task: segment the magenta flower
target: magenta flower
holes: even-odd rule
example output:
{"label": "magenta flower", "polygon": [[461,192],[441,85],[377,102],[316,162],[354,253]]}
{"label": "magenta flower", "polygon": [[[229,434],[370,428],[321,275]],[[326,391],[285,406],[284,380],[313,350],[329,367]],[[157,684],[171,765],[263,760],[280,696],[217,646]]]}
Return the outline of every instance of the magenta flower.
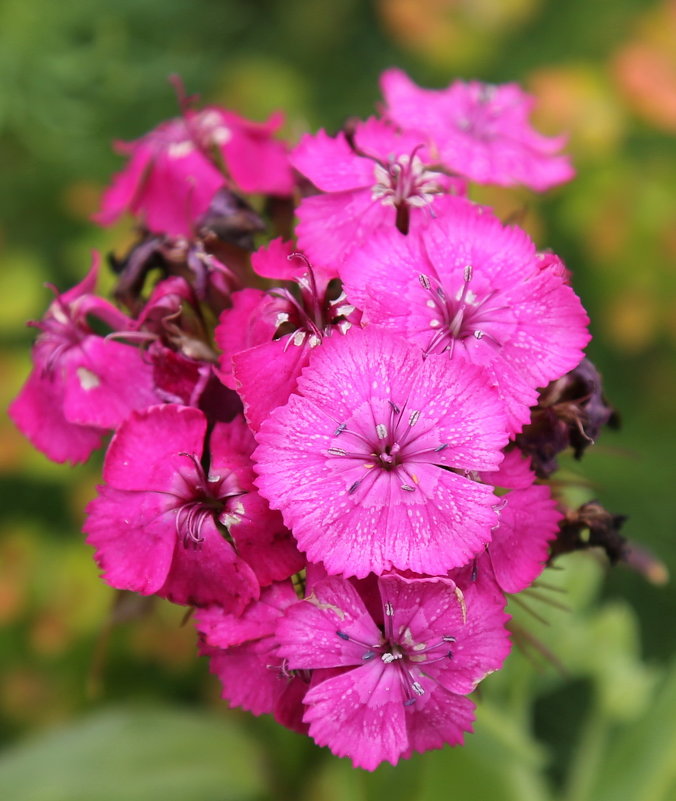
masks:
{"label": "magenta flower", "polygon": [[260,491],[279,510],[310,561],[323,561],[329,573],[363,577],[370,572],[380,574],[392,567],[435,575],[466,563],[490,540],[490,528],[497,523],[492,488],[469,478],[470,471],[496,469],[502,459],[501,449],[507,442],[503,407],[481,368],[438,357],[423,358],[419,349],[382,330],[369,328],[330,338],[314,352],[286,406],[277,408],[263,424],[257,437],[260,444],[254,455]]}
{"label": "magenta flower", "polygon": [[229,386],[234,386],[242,397],[246,419],[255,432],[272,410],[284,404],[296,387],[297,381],[313,350],[328,336],[345,333],[361,317],[347,301],[334,272],[312,266],[303,254],[292,251],[291,244],[275,238],[269,245],[252,254],[252,267],[262,277],[292,282],[292,288],[277,288],[266,294],[252,289],[233,294],[233,307],[222,314],[216,332],[216,340],[224,352],[221,358],[221,379]]}
{"label": "magenta flower", "polygon": [[307,733],[307,725],[301,721],[304,710],[302,699],[308,689],[309,675],[307,671],[291,671],[283,658],[277,655],[276,628],[286,609],[299,601],[291,582],[274,583],[262,590],[260,600],[251,602],[241,615],[228,614],[221,607],[211,606],[197,611],[195,615],[197,629],[201,638],[200,653],[210,658],[210,670],[221,680],[222,696],[233,706],[251,711],[254,715],[272,714],[279,723],[302,733]]}
{"label": "magenta flower", "polygon": [[348,299],[363,310],[366,321],[397,331],[420,346],[426,354],[445,353],[454,361],[486,366],[507,407],[511,433],[517,433],[530,417],[529,408],[537,402],[537,390],[573,369],[583,358],[582,350],[589,341],[588,319],[577,296],[566,282],[560,260],[538,254],[529,236],[517,226],[504,226],[493,214],[460,198],[446,198],[448,213],[430,224],[417,236],[402,237],[397,231],[382,231],[360,249],[352,252],[340,269]]}
{"label": "magenta flower", "polygon": [[256,124],[217,107],[208,107],[200,111],[187,109],[184,116],[167,121],[135,142],[117,143],[117,149],[131,159],[126,168],[116,176],[112,185],[104,194],[101,211],[93,218],[101,225],[112,224],[125,210],[140,218],[149,230],[175,237],[191,237],[194,223],[207,211],[216,192],[229,182],[218,166],[217,158],[221,159],[237,187],[246,192],[263,192],[278,195],[288,195],[293,189],[293,180],[283,144],[274,140],[272,136],[282,123],[281,115],[273,115],[265,124]]}
{"label": "magenta flower", "polygon": [[474,81],[456,81],[444,90],[421,89],[399,69],[389,69],[381,76],[381,86],[386,102],[386,117],[408,132],[412,130],[425,135],[430,146],[438,151],[440,161],[459,174],[479,183],[505,185],[523,184],[537,191],[543,191],[557,184],[570,180],[575,175],[568,158],[557,154],[566,142],[566,137],[547,138],[533,129],[528,120],[535,100],[515,84],[492,85]]}
{"label": "magenta flower", "polygon": [[392,575],[379,578],[380,606],[372,615],[352,583],[336,576],[316,583],[310,596],[303,602],[289,607],[277,630],[280,656],[285,657],[291,670],[316,670],[311,687],[303,699],[308,708],[303,719],[309,724],[309,734],[320,745],[327,745],[337,756],[349,756],[357,767],[373,770],[384,760],[394,764],[401,757],[451,744],[461,744],[473,721],[473,703],[466,697],[487,674],[500,668],[510,648],[505,625],[507,617],[493,595],[481,593],[471,586],[464,596],[451,580],[442,578],[410,579]]}
{"label": "magenta flower", "polygon": [[396,227],[403,233],[423,225],[435,216],[438,196],[451,192],[464,193],[464,183],[439,172],[425,144],[425,137],[414,133],[401,134],[382,120],[371,119],[356,125],[351,145],[342,132],[333,139],[321,130],[315,135],[305,135],[291,156],[291,163],[324,193],[304,198],[297,210],[300,222],[297,229],[300,246],[313,262],[339,265],[346,252],[366,241],[374,231],[386,227]]}
{"label": "magenta flower", "polygon": [[157,402],[152,379],[152,370],[136,348],[94,334],[88,318],[95,318],[115,331],[127,331],[134,323],[109,302],[93,294],[99,267],[99,257],[95,256],[90,272],[81,283],[62,294],[54,290],[56,296],[41,321],[30,323],[40,331],[33,349],[34,368],[19,394],[9,408],[9,415],[25,436],[40,450],[55,462],[84,462],[99,445],[105,432],[116,427],[135,409],[140,409]]}
{"label": "magenta flower", "polygon": [[259,586],[287,578],[304,565],[278,515],[271,511],[253,487],[249,455],[251,437],[242,420],[216,425],[205,442],[207,419],[198,409],[165,404],[131,416],[120,428],[109,446],[104,467],[105,485],[99,488],[99,496],[89,504],[85,529],[106,581],[113,587],[149,594],[155,593],[177,603],[198,605],[219,604],[229,612],[238,613],[259,594]]}
{"label": "magenta flower", "polygon": [[464,587],[468,582],[486,578],[495,583],[503,593],[518,593],[530,586],[544,570],[550,551],[549,544],[556,536],[562,516],[548,486],[535,484],[535,475],[530,466],[530,460],[523,457],[517,449],[507,453],[499,470],[483,474],[481,478],[492,485],[506,491],[502,496],[497,510],[499,520],[493,531],[490,544],[468,566],[452,573],[452,578]]}

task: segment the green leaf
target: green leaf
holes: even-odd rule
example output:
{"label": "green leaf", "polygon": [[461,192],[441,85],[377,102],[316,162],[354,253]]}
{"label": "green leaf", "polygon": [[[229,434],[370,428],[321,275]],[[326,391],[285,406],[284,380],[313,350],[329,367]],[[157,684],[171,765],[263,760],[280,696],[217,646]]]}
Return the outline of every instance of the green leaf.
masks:
{"label": "green leaf", "polygon": [[57,728],[37,738],[19,745],[0,758],[0,797],[5,801],[118,801],[122,799],[156,801],[237,801],[260,797],[264,791],[260,750],[230,720],[171,708],[118,708],[105,710],[67,727]]}
{"label": "green leaf", "polygon": [[647,713],[637,723],[623,727],[614,738],[590,797],[597,801],[672,801],[676,796],[676,729],[673,724],[676,719],[676,665],[675,661]]}

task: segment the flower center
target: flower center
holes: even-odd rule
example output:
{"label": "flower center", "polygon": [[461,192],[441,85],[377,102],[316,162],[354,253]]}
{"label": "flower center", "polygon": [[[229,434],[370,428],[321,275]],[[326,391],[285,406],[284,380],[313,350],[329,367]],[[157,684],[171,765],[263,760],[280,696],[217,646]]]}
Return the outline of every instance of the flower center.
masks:
{"label": "flower center", "polygon": [[350,318],[356,308],[348,302],[339,279],[333,279],[321,290],[312,265],[302,253],[293,253],[288,257],[300,259],[307,265],[307,272],[300,278],[296,279],[296,292],[283,288],[274,289],[271,294],[287,302],[287,311],[277,314],[275,339],[289,336],[285,349],[288,345],[302,346],[307,342],[312,349],[320,344],[323,338],[336,328],[342,333],[346,333],[352,325]]}
{"label": "flower center", "polygon": [[495,333],[493,324],[502,322],[509,307],[496,305],[493,301],[498,294],[498,290],[489,291],[483,298],[478,298],[470,289],[473,272],[472,266],[468,265],[464,268],[462,284],[455,295],[449,295],[438,280],[424,274],[419,275],[419,283],[430,295],[425,305],[431,310],[430,328],[435,329],[429,344],[425,350],[425,354],[448,351],[453,355],[456,342],[472,337],[476,340],[482,340],[498,348],[503,344]]}
{"label": "flower center", "polygon": [[394,608],[389,602],[383,606],[384,618],[384,635],[381,642],[371,645],[357,639],[340,630],[336,630],[336,635],[345,641],[353,643],[361,649],[366,649],[361,653],[360,662],[367,662],[380,657],[384,670],[396,670],[401,683],[405,707],[414,704],[417,698],[425,694],[425,689],[419,680],[425,677],[419,666],[429,664],[454,657],[450,646],[457,641],[452,635],[444,635],[429,644],[414,641],[409,628],[400,627],[395,633],[393,624]]}
{"label": "flower center", "polygon": [[476,139],[487,142],[495,138],[499,131],[499,123],[503,110],[500,105],[495,103],[496,87],[489,84],[480,84],[478,88],[468,89],[468,95],[465,106],[465,113],[458,117],[454,114],[450,122],[452,126]]}
{"label": "flower center", "polygon": [[434,195],[442,191],[439,183],[440,173],[428,169],[415,152],[411,155],[400,155],[396,158],[392,157],[387,164],[375,163],[374,174],[376,181],[372,188],[372,200],[379,200],[383,205],[398,207],[404,204],[415,207],[421,207],[427,205],[433,201]]}
{"label": "flower center", "polygon": [[[373,429],[365,434],[348,427],[347,423],[340,423],[334,432],[334,437],[340,437],[345,443],[331,445],[324,453],[329,457],[353,460],[367,471],[350,485],[347,491],[352,496],[361,486],[366,491],[385,473],[394,475],[400,482],[399,487],[403,492],[414,493],[421,482],[415,470],[415,462],[434,462],[434,455],[449,446],[445,443],[431,445],[431,438],[426,430],[418,433],[414,430],[421,417],[421,411],[406,409],[389,399],[387,421],[373,424]],[[370,414],[372,419],[378,417],[375,409],[371,407]]]}
{"label": "flower center", "polygon": [[224,476],[207,473],[195,453],[181,453],[192,462],[187,470],[179,472],[183,485],[180,492],[172,493],[177,500],[175,511],[175,527],[177,536],[186,548],[199,548],[204,541],[202,529],[206,521],[212,520],[219,525],[227,538],[227,525],[240,521],[243,510],[240,503],[232,506],[231,500],[245,493],[239,489],[235,474],[228,470]]}

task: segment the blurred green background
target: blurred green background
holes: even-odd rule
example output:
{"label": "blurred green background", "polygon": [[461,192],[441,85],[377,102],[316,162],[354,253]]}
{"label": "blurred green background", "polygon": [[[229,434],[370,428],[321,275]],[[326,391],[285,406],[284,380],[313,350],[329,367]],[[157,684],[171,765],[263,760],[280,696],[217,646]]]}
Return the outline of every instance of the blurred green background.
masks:
{"label": "blurred green background", "polygon": [[[525,225],[541,247],[553,247],[566,261],[592,320],[591,356],[604,373],[608,398],[622,413],[623,431],[606,433],[580,464],[563,463],[588,481],[587,497],[597,497],[612,511],[630,516],[624,533],[655,552],[676,575],[674,464],[676,373],[676,2],[640,0],[330,0],[63,0],[3,0],[0,4],[0,161],[3,173],[0,200],[0,390],[6,407],[28,373],[31,336],[24,320],[40,317],[50,298],[45,280],[66,288],[85,275],[92,250],[121,250],[131,236],[125,224],[102,232],[88,222],[105,184],[122,163],[111,151],[112,139],[133,139],[177,111],[168,74],[180,73],[189,91],[258,119],[282,107],[288,138],[321,126],[334,131],[349,115],[368,116],[378,99],[378,74],[396,64],[424,86],[445,86],[456,76],[499,82],[517,80],[538,97],[536,123],[547,134],[567,130],[578,178],[542,199],[522,191],[483,190],[481,196],[504,214],[526,207]],[[657,586],[621,567],[609,571],[593,554],[570,557],[545,579],[563,591],[554,596],[567,610],[529,601],[548,625],[515,609],[521,624],[544,646],[513,654],[506,669],[482,684],[476,731],[466,747],[427,754],[367,776],[269,721],[226,709],[207,664],[196,657],[194,631],[182,623],[183,609],[116,594],[101,583],[79,527],[98,477],[98,463],[74,469],[52,465],[35,453],[3,417],[0,450],[2,509],[0,558],[0,798],[7,801],[298,799],[308,801],[453,797],[459,801],[673,801],[676,797],[675,586]]]}

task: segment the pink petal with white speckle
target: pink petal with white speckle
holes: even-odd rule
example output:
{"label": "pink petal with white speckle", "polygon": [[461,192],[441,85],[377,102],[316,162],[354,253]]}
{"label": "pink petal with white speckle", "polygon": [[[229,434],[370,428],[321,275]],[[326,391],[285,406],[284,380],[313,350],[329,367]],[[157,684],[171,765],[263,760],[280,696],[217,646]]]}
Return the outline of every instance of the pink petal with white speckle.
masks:
{"label": "pink petal with white speckle", "polygon": [[173,522],[168,513],[165,499],[159,494],[135,493],[104,486],[99,488],[99,496],[88,505],[84,530],[88,536],[86,541],[96,549],[95,558],[102,570],[102,577],[112,587],[134,591],[146,595],[156,593],[164,584],[173,556],[176,537]]}
{"label": "pink petal with white speckle", "polygon": [[203,413],[196,408],[169,405],[155,406],[143,412],[134,413],[121,427],[113,438],[108,450],[104,467],[104,479],[115,488],[125,490],[151,490],[166,491],[172,489],[177,475],[186,464],[186,458],[181,453],[195,453],[198,457],[202,454],[206,422]]}
{"label": "pink petal with white speckle", "polygon": [[96,427],[79,425],[66,420],[63,411],[63,384],[54,377],[42,376],[38,370],[33,370],[20,392],[9,408],[8,413],[13,422],[35,447],[55,462],[64,462],[77,463],[86,461],[94,449],[101,446],[105,432]]}
{"label": "pink petal with white speckle", "polygon": [[472,733],[475,705],[470,699],[449,691],[444,687],[439,685],[416,701],[415,705],[407,709],[407,718],[409,737],[409,749],[401,756],[408,757],[413,752],[422,752],[443,747],[445,745],[463,745],[465,733]]}
{"label": "pink petal with white speckle", "polygon": [[[323,561],[329,572],[362,577],[371,572],[381,573],[393,567],[437,574],[464,563],[490,539],[490,528],[496,521],[492,489],[446,469],[493,470],[499,465],[507,439],[501,402],[487,384],[483,370],[467,365],[460,372],[446,359],[422,359],[418,349],[378,329],[368,329],[330,340],[315,351],[299,382],[299,395],[292,395],[287,405],[272,412],[258,434],[260,445],[254,455],[260,491],[282,514],[310,561]],[[387,446],[380,456],[372,451]]]}
{"label": "pink petal with white speckle", "polygon": [[[287,609],[285,618],[278,625],[279,654],[287,659],[291,669],[329,668],[359,664],[369,645],[376,645],[382,642],[382,634],[371,618],[358,594],[351,584],[341,579],[327,578],[319,583],[305,601]],[[361,646],[345,638],[351,638],[366,644]]]}
{"label": "pink petal with white speckle", "polygon": [[327,192],[340,192],[365,186],[371,180],[373,173],[373,164],[371,160],[357,156],[350,147],[344,135],[340,133],[335,137],[331,137],[321,130],[314,135],[305,134],[289,158],[293,166],[307,177],[321,190]]}
{"label": "pink petal with white speckle", "polygon": [[349,756],[356,767],[373,770],[384,760],[395,764],[408,746],[405,711],[400,681],[395,671],[385,669],[379,660],[368,663],[348,672],[323,681],[309,690],[304,699],[308,707],[303,719],[309,724],[309,733],[318,745],[327,745],[336,756]]}
{"label": "pink petal with white speckle", "polygon": [[300,345],[295,345],[293,341],[294,335],[290,334],[280,339],[267,342],[234,355],[232,360],[236,385],[243,401],[246,419],[255,433],[272,410],[286,403],[290,395],[296,388],[297,382],[303,368],[307,364],[311,350],[306,337]]}

